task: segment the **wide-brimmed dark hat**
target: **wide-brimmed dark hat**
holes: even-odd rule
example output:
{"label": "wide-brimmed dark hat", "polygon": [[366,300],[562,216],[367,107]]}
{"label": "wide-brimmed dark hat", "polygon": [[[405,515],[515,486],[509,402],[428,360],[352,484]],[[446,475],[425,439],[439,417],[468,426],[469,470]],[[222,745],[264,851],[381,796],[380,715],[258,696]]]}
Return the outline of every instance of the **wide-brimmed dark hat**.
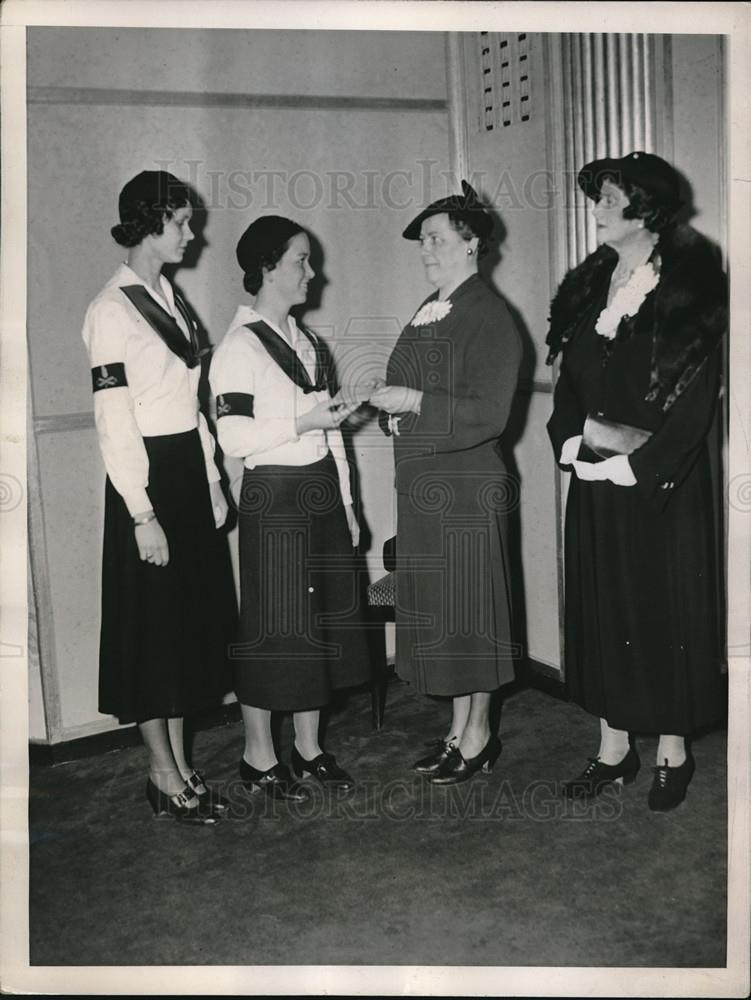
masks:
{"label": "wide-brimmed dark hat", "polygon": [[436,201],[427,206],[406,228],[402,234],[405,239],[412,240],[420,240],[421,226],[424,220],[434,215],[452,212],[461,212],[477,237],[488,238],[493,231],[493,222],[490,215],[471,186],[463,179],[462,184],[462,194],[452,195]]}
{"label": "wide-brimmed dark hat", "polygon": [[250,271],[271,254],[283,247],[293,236],[305,231],[302,226],[284,217],[268,214],[253,221],[240,238],[236,250],[238,263],[244,272]]}
{"label": "wide-brimmed dark hat", "polygon": [[599,197],[602,183],[607,179],[619,186],[625,181],[636,185],[655,198],[668,210],[676,211],[682,204],[679,194],[680,190],[680,181],[676,171],[669,163],[657,155],[641,151],[636,151],[620,158],[606,158],[595,160],[585,165],[579,172],[577,179],[579,186],[588,197],[595,200]]}

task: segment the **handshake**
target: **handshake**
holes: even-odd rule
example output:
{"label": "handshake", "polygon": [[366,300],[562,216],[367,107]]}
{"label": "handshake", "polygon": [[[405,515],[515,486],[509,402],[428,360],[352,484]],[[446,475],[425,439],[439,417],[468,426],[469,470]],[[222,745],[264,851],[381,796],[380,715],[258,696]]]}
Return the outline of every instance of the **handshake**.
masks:
{"label": "handshake", "polygon": [[419,412],[422,396],[421,391],[403,386],[386,385],[383,378],[376,377],[356,383],[345,384],[335,398],[334,402],[353,410],[366,403],[390,414],[412,412]]}
{"label": "handshake", "polygon": [[296,432],[300,434],[316,429],[328,430],[337,428],[365,403],[389,414],[402,414],[408,412],[419,413],[422,400],[422,391],[402,386],[387,386],[382,378],[371,378],[357,383],[346,383],[333,399],[320,402],[308,412],[299,416],[296,421]]}

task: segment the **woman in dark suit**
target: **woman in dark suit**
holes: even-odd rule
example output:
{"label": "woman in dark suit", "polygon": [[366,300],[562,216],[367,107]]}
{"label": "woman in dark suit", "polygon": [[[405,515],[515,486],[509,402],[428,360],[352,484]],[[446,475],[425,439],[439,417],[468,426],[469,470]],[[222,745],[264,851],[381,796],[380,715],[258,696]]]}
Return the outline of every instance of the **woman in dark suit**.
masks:
{"label": "woman in dark suit", "polygon": [[726,328],[726,282],[713,247],[698,232],[673,220],[680,205],[678,175],[667,162],[652,154],[635,152],[621,158],[594,161],[579,171],[578,185],[592,199],[600,247],[564,279],[551,307],[550,360],[563,353],[548,430],[559,465],[573,470],[566,512],[566,678],[571,699],[600,719],[600,746],[579,777],[565,785],[566,795],[593,798],[611,781],[633,781],[641,763],[629,733],[660,733],[648,807],[661,812],[681,803],[695,767],[685,739],[695,730],[717,721],[722,714],[721,637],[717,612],[718,577],[708,436],[718,395],[721,355],[718,345]]}
{"label": "woman in dark suit", "polygon": [[459,784],[480,770],[490,771],[501,750],[500,739],[490,731],[489,709],[492,692],[514,677],[505,524],[507,510],[517,501],[518,489],[506,472],[496,444],[506,424],[517,381],[521,352],[519,335],[503,301],[481,281],[476,269],[492,230],[492,221],[470,186],[463,182],[463,193],[437,201],[422,211],[404,231],[404,238],[419,242],[427,279],[436,288],[402,332],[389,361],[385,386],[373,392],[370,401],[388,415],[388,431],[394,435],[397,497],[396,662],[398,674],[422,693],[452,697],[452,718],[446,734],[429,755],[415,763],[415,770],[439,785]]}

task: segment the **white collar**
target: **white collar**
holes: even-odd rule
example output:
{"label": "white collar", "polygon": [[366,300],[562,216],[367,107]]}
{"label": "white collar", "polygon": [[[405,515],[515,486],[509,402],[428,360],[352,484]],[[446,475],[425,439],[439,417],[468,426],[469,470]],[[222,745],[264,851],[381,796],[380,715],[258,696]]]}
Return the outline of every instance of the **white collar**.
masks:
{"label": "white collar", "polygon": [[174,292],[171,283],[163,274],[159,274],[159,281],[162,292],[161,296],[145,282],[126,262],[122,262],[113,279],[113,284],[121,287],[127,285],[138,284],[144,287],[160,306],[166,306],[168,311],[174,316],[175,310]]}
{"label": "white collar", "polygon": [[252,307],[246,304],[240,304],[237,309],[229,329],[233,329],[251,323],[261,321],[265,323],[284,339],[293,348],[299,337],[299,331],[294,318],[290,313],[288,316],[288,321],[292,337],[290,341],[290,332],[284,330],[278,326],[266,317],[259,313]]}

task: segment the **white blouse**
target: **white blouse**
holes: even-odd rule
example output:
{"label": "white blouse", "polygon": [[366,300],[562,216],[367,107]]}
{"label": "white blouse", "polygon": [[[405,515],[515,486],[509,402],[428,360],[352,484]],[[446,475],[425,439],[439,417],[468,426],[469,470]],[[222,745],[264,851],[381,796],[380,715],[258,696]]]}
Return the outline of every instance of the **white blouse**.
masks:
{"label": "white blouse", "polygon": [[[149,478],[149,460],[143,441],[143,437],[181,433],[198,428],[209,482],[217,482],[221,477],[214,461],[215,442],[200,411],[197,394],[200,377],[200,364],[191,369],[173,352],[120,289],[133,284],[144,286],[157,304],[170,313],[188,340],[191,336],[180,311],[176,308],[172,286],[164,276],[160,276],[162,296],[155,294],[130,267],[123,263],[89,306],[85,318],[82,333],[92,369],[112,367],[112,373],[98,373],[106,385],[94,392],[94,409],[97,432],[107,474],[133,515],[150,510],[152,505],[147,493]],[[123,384],[122,367],[128,384]]]}
{"label": "white blouse", "polygon": [[236,393],[248,398],[247,407],[253,415],[220,415],[221,405],[217,405],[217,436],[225,454],[243,458],[246,469],[267,465],[304,466],[320,461],[330,450],[336,462],[342,500],[345,505],[352,503],[349,468],[340,430],[311,430],[299,436],[296,431],[296,418],[312,409],[320,402],[331,398],[327,390],[304,393],[272,358],[257,336],[244,324],[263,321],[290,345],[314,382],[316,377],[316,351],[306,336],[298,329],[293,317],[289,317],[290,331],[284,331],[247,305],[239,306],[227,332],[213,354],[209,376],[213,397]]}

